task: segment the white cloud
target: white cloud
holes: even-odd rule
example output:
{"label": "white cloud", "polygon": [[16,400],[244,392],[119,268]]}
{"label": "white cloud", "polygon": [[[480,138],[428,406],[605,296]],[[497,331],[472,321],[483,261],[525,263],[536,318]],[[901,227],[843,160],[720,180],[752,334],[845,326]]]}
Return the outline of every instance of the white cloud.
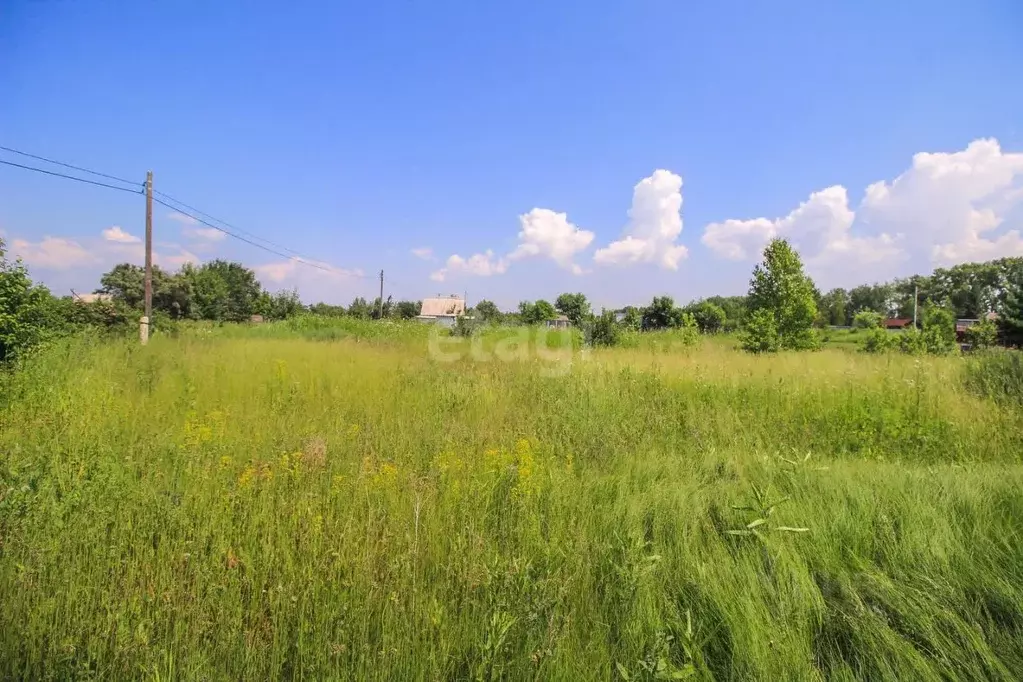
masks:
{"label": "white cloud", "polygon": [[115,225],[102,231],[102,235],[105,240],[120,243],[137,243],[142,242],[140,238],[125,231],[119,226]]}
{"label": "white cloud", "polygon": [[506,272],[508,265],[508,260],[504,258],[495,258],[492,249],[485,252],[474,254],[468,258],[464,258],[456,254],[452,255],[448,258],[444,267],[432,273],[429,277],[436,282],[444,281],[449,275],[460,273],[478,276],[489,276]]}
{"label": "white cloud", "polygon": [[176,211],[166,214],[168,218],[185,225],[193,226],[198,224],[198,221],[194,218],[188,215]]}
{"label": "white cloud", "polygon": [[576,274],[582,274],[582,269],[574,261],[574,256],[589,246],[595,236],[593,232],[581,229],[568,221],[566,213],[560,213],[544,208],[535,208],[519,217],[521,229],[518,236],[520,245],[508,256],[508,260],[517,260],[522,258],[539,256],[548,257],[560,266]]}
{"label": "white cloud", "polygon": [[282,261],[273,262],[255,266],[252,269],[259,277],[279,285],[296,280],[317,280],[323,282],[331,281],[335,282],[364,276],[362,270],[347,270],[333,267],[328,264],[316,261],[292,259]]}
{"label": "white cloud", "polygon": [[812,194],[809,199],[782,219],[728,220],[707,225],[701,242],[721,257],[738,260],[754,260],[771,237],[788,237],[803,255],[809,267],[828,276],[863,274],[863,268],[873,266],[875,276],[892,276],[879,267],[910,259],[920,267],[1023,254],[1021,213],[1013,211],[1023,205],[1023,153],[1004,153],[996,140],[976,140],[957,153],[917,153],[910,168],[890,182],[877,181],[866,188],[863,200],[855,211],[850,208],[845,187],[833,186]]}
{"label": "white cloud", "polygon": [[667,270],[677,270],[680,261],[688,257],[688,250],[685,246],[675,243],[683,228],[681,212],[682,204],[682,177],[666,170],[657,170],[650,176],[640,181],[634,188],[632,206],[629,212],[630,221],[621,238],[596,251],[594,258],[599,265],[630,265],[642,263],[653,263]]}
{"label": "white cloud", "polygon": [[411,250],[411,253],[417,257],[423,260],[433,260],[433,252],[432,248],[428,247],[419,247]]}
{"label": "white cloud", "polygon": [[198,241],[217,242],[224,240],[227,234],[219,230],[211,228],[186,227],[182,229],[182,233],[186,238]]}
{"label": "white cloud", "polygon": [[20,257],[28,266],[51,270],[66,270],[96,263],[100,260],[97,255],[77,242],[69,239],[51,237],[47,236],[38,242],[31,242],[21,239],[14,239],[11,244],[11,251],[15,256]]}

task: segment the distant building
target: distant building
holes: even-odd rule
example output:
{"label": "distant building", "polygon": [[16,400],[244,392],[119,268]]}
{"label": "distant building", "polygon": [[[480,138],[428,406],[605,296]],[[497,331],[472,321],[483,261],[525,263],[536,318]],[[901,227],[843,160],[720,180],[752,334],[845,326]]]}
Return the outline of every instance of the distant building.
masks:
{"label": "distant building", "polygon": [[465,314],[466,307],[464,298],[456,295],[449,296],[439,296],[432,298],[427,298],[422,301],[421,312],[415,319],[424,322],[428,322],[450,327],[454,325],[456,319]]}
{"label": "distant building", "polygon": [[568,317],[564,315],[559,315],[553,319],[547,320],[545,325],[549,328],[558,329],[566,329],[570,327],[571,323]]}
{"label": "distant building", "polygon": [[887,329],[903,329],[912,326],[913,322],[912,318],[889,318],[884,321],[884,327]]}
{"label": "distant building", "polygon": [[109,302],[113,300],[112,294],[101,293],[79,294],[72,292],[74,295],[74,300],[84,303]]}

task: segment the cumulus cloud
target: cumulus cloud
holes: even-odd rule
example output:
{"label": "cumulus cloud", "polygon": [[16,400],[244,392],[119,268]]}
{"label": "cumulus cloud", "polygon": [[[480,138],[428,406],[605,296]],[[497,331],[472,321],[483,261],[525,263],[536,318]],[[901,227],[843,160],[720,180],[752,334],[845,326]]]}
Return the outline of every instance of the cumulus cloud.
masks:
{"label": "cumulus cloud", "polygon": [[15,256],[20,257],[28,266],[50,270],[65,270],[97,263],[99,259],[95,252],[87,249],[77,242],[69,239],[51,237],[47,236],[38,242],[31,242],[21,239],[14,239],[11,244],[11,251]]}
{"label": "cumulus cloud", "polygon": [[433,252],[432,248],[428,247],[419,247],[411,250],[411,253],[420,259],[425,260],[433,260]]}
{"label": "cumulus cloud", "polygon": [[505,258],[495,258],[492,250],[488,250],[483,253],[474,254],[468,258],[464,258],[456,254],[450,256],[447,260],[444,267],[434,272],[429,276],[432,280],[440,282],[445,280],[449,275],[461,273],[478,276],[489,276],[506,272],[509,261]]}
{"label": "cumulus cloud", "polygon": [[917,153],[910,167],[890,182],[880,181],[868,186],[856,211],[850,208],[847,190],[841,186],[831,186],[814,194],[784,218],[740,220],[732,219],[706,225],[701,242],[721,257],[737,260],[754,260],[771,237],[788,237],[803,254],[807,264],[826,274],[852,274],[867,266],[878,266],[912,259],[919,265],[942,265],[1023,254],[1023,238],[1020,234],[1023,203],[1023,153],[1004,153],[996,140],[978,139],[962,150],[950,153]]}
{"label": "cumulus cloud", "polygon": [[120,243],[137,243],[142,242],[140,238],[125,231],[119,226],[115,225],[102,231],[102,235],[105,240]]}
{"label": "cumulus cloud", "polygon": [[195,241],[218,242],[225,239],[226,233],[213,228],[185,227],[181,230],[185,237]]}
{"label": "cumulus cloud", "polygon": [[253,270],[259,277],[279,285],[298,279],[309,281],[316,280],[323,282],[337,282],[353,278],[362,277],[364,273],[360,270],[349,270],[333,267],[326,263],[295,258],[253,266]]}
{"label": "cumulus cloud", "polygon": [[667,170],[657,170],[650,176],[640,181],[634,188],[632,205],[629,211],[629,222],[621,238],[596,251],[594,259],[600,265],[632,265],[642,263],[652,263],[667,270],[677,270],[679,263],[688,256],[688,250],[685,246],[675,243],[684,228],[681,214],[682,202],[682,177]]}
{"label": "cumulus cloud", "polygon": [[566,213],[560,213],[544,208],[535,208],[527,213],[519,216],[520,230],[518,235],[519,245],[508,256],[509,261],[530,257],[548,257],[560,266],[576,274],[582,274],[582,268],[574,262],[575,255],[589,246],[595,236],[593,232],[580,229],[568,220]]}

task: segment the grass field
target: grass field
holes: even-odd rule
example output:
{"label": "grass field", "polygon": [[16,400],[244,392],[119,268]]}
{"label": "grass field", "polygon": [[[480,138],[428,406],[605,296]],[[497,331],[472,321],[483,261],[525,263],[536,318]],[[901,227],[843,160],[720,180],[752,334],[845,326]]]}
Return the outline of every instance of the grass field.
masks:
{"label": "grass field", "polygon": [[512,348],[503,336],[449,342],[442,361],[429,331],[419,327],[306,323],[188,330],[143,348],[129,342],[80,340],[53,347],[3,382],[0,455],[0,679],[436,679],[1011,680],[1023,672],[1023,415],[1013,404],[977,398],[962,388],[962,358],[877,357],[835,350],[764,358],[744,355],[721,343],[583,352],[568,334],[550,351]]}

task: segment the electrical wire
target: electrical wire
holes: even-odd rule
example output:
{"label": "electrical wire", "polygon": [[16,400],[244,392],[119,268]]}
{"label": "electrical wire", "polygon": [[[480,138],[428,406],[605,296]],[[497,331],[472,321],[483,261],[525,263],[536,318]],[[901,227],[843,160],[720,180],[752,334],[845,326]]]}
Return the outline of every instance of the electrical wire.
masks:
{"label": "electrical wire", "polygon": [[89,184],[132,193],[143,193],[144,189],[131,189],[78,177],[34,167],[3,160],[0,160],[0,164],[6,165],[59,177]]}
{"label": "electrical wire", "polygon": [[4,146],[0,146],[0,150],[6,151],[49,163],[98,176],[132,185],[145,184],[96,171],[40,156]]}

